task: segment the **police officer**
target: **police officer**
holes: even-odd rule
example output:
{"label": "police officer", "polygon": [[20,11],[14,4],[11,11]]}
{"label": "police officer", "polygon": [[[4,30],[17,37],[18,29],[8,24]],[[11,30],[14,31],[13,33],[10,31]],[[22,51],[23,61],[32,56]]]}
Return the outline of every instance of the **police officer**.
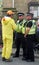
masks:
{"label": "police officer", "polygon": [[[26,55],[26,46],[25,41],[24,34],[22,34],[22,28],[20,32],[19,30],[16,34],[16,38],[15,42],[16,46],[16,51],[14,57],[19,57],[20,46],[22,42],[23,54],[23,59]],[[17,20],[18,27],[19,29],[19,23],[22,27],[26,21],[24,18],[24,13],[18,13],[18,22]],[[24,30],[24,29],[23,28],[23,30]],[[24,32],[23,31],[23,33],[24,33]]]}
{"label": "police officer", "polygon": [[30,28],[30,31],[25,33],[27,34],[25,35],[26,37],[26,49],[27,47],[26,59],[28,61],[34,61],[34,56],[33,45],[35,37],[35,34],[36,24],[35,20],[31,19],[33,18],[33,14],[31,13],[27,13],[26,20],[27,18],[27,23],[26,27]]}

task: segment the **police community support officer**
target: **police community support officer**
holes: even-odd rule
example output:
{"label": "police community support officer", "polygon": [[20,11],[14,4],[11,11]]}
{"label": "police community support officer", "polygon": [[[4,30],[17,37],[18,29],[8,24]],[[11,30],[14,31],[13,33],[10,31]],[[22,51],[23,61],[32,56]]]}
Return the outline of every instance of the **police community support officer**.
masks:
{"label": "police community support officer", "polygon": [[[19,57],[20,46],[22,42],[23,53],[23,57],[27,56],[26,55],[26,46],[25,41],[24,34],[23,34],[22,35],[22,31],[23,31],[24,31],[23,33],[26,32],[24,30],[25,29],[22,30],[21,28],[21,31],[19,31],[16,33],[16,38],[15,42],[16,46],[16,52],[14,57]],[[26,21],[24,18],[24,13],[18,13],[18,22],[17,20],[18,27],[19,29],[19,23],[22,27]]]}
{"label": "police community support officer", "polygon": [[26,60],[29,61],[34,61],[34,56],[33,45],[35,37],[35,34],[36,24],[35,20],[32,19],[33,15],[32,13],[27,13],[26,20],[27,18],[27,23],[26,27],[31,27],[30,31],[28,32],[26,32],[26,46],[27,50],[26,55]]}

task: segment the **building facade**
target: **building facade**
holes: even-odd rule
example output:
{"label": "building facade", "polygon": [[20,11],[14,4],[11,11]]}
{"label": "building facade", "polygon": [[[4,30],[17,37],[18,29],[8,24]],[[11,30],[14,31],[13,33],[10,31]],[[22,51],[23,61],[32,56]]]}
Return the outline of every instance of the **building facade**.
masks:
{"label": "building facade", "polygon": [[35,1],[39,2],[39,0],[2,0],[3,6],[3,8],[16,8],[18,12],[22,12],[26,13],[28,10],[28,3],[31,2],[37,2]]}

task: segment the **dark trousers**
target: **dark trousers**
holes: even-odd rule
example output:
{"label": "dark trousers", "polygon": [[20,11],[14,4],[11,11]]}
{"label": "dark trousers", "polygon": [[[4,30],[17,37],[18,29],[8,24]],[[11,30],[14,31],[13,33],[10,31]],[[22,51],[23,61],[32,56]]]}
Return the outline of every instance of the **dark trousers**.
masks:
{"label": "dark trousers", "polygon": [[15,41],[16,47],[16,56],[19,56],[19,53],[21,44],[22,44],[23,52],[23,57],[27,56],[26,55],[26,45],[24,36],[19,38],[17,36]]}
{"label": "dark trousers", "polygon": [[35,36],[33,35],[27,35],[26,40],[26,50],[27,48],[26,55],[26,59],[32,60],[33,62],[34,58],[34,49],[33,51],[34,46],[34,42]]}

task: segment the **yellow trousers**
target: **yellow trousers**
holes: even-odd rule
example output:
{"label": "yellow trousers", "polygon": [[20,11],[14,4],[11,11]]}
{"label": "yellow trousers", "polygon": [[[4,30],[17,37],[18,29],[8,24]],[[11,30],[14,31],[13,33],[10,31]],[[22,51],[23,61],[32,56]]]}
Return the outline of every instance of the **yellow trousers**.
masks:
{"label": "yellow trousers", "polygon": [[2,57],[7,58],[5,59],[9,59],[11,55],[12,51],[12,39],[7,39],[7,38],[3,40],[3,46],[2,53]]}

